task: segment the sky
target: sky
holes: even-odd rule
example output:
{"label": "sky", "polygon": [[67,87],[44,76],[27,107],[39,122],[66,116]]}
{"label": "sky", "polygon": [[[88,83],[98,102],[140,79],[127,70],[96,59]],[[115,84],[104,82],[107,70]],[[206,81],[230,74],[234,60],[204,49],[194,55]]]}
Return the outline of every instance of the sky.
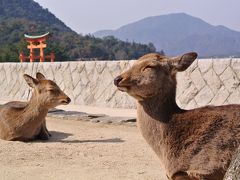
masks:
{"label": "sky", "polygon": [[93,33],[99,30],[108,29],[116,29],[122,26],[142,19],[151,16],[163,15],[166,14],[183,12],[192,16],[197,17],[213,25],[223,25],[235,30],[240,31],[240,0],[33,0],[40,4],[44,8],[46,8],[69,27],[78,33],[85,34]]}

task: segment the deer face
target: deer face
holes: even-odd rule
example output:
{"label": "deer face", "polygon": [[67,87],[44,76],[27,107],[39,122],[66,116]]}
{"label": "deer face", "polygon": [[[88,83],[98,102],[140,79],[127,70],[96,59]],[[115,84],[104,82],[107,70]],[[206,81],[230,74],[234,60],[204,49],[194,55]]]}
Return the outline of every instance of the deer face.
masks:
{"label": "deer face", "polygon": [[71,101],[71,99],[60,89],[56,83],[50,80],[47,80],[42,74],[38,72],[36,75],[36,79],[28,75],[24,74],[24,77],[29,86],[33,88],[34,89],[33,96],[37,98],[39,103],[46,106],[48,108],[52,108],[58,106],[56,105],[60,105],[64,104],[65,105],[70,103]]}
{"label": "deer face", "polygon": [[135,63],[131,68],[119,76],[114,79],[114,83],[120,91],[128,92],[127,93],[135,98],[140,101],[142,101],[150,97],[153,97],[160,93],[167,91],[172,88],[176,88],[176,71],[182,71],[186,70],[197,57],[197,53],[188,53],[178,57],[173,58],[165,57],[167,56],[162,56],[156,53],[152,53],[143,56],[137,61]]}

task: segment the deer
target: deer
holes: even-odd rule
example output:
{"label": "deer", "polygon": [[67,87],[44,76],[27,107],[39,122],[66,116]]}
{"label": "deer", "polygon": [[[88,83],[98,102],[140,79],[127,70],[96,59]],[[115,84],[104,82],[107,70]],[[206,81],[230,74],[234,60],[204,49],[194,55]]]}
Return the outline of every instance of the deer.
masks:
{"label": "deer", "polygon": [[53,108],[59,105],[66,105],[70,103],[71,99],[60,89],[56,83],[51,80],[46,79],[44,75],[37,71],[36,75],[36,79],[26,74],[22,75],[27,83],[33,90],[32,96],[28,102],[16,101],[12,101],[7,103],[0,106],[0,139],[11,141],[21,141],[44,140],[48,140],[51,135],[48,130],[46,126],[46,117],[49,109]]}
{"label": "deer", "polygon": [[202,179],[213,180],[222,180],[226,171],[230,164],[231,158],[239,145],[240,139],[240,105],[235,104],[231,105],[213,106],[210,105],[189,110],[181,109],[176,102],[176,91],[177,83],[176,76],[177,72],[185,71],[194,61],[198,55],[195,51],[174,57],[163,56],[157,53],[153,53],[147,54],[141,57],[127,70],[122,73],[114,79],[114,84],[119,90],[127,93],[137,101],[137,125],[143,137],[157,155],[168,179],[175,180],[198,180]]}

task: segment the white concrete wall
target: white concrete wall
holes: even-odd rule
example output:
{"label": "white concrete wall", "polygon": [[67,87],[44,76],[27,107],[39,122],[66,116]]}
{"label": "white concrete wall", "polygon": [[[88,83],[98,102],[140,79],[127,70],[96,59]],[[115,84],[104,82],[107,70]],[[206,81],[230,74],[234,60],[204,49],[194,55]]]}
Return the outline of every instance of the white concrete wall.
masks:
{"label": "white concrete wall", "polygon": [[[0,63],[0,101],[21,100],[27,100],[31,94],[29,89],[22,76],[25,73],[35,76],[36,72],[38,71],[42,73],[48,78],[54,80],[69,96],[72,100],[72,104],[106,107],[131,108],[135,108],[135,100],[126,94],[119,91],[116,88],[113,84],[113,79],[122,72],[130,67],[135,61],[92,61],[88,62],[82,61],[76,62],[57,62],[51,63],[47,62],[43,63]],[[178,74],[177,99],[178,104],[182,107],[188,109],[211,104],[217,105],[235,103],[240,103],[240,59],[201,59],[193,63],[187,71]]]}

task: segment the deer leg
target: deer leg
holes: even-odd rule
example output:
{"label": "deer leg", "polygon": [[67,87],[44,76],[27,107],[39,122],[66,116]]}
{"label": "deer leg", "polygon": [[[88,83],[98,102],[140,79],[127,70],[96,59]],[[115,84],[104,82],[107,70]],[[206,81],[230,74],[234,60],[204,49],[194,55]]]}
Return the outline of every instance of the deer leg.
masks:
{"label": "deer leg", "polygon": [[44,140],[48,140],[50,136],[49,137],[49,132],[47,131],[46,126],[42,125],[39,133],[36,137],[35,139]]}
{"label": "deer leg", "polygon": [[52,136],[50,132],[48,130],[46,124],[46,119],[45,119],[42,126],[43,126],[43,127],[49,136],[50,138]]}
{"label": "deer leg", "polygon": [[46,130],[50,138],[51,137],[52,137],[51,133],[48,131],[47,127],[45,127]]}
{"label": "deer leg", "polygon": [[174,180],[201,180],[199,178],[191,177],[185,172],[178,172],[174,174],[171,179]]}

